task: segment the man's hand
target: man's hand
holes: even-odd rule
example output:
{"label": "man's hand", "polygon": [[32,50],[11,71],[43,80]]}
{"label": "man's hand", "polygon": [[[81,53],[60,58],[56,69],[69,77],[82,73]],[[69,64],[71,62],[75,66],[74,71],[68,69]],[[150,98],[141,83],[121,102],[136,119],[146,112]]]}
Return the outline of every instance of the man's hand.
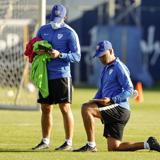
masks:
{"label": "man's hand", "polygon": [[97,99],[93,99],[88,102],[91,102],[93,103],[96,102],[102,105],[107,105],[111,104],[111,99],[108,97],[103,97],[105,98]]}
{"label": "man's hand", "polygon": [[53,58],[54,59],[59,57],[60,53],[58,50],[53,49],[50,53],[49,51],[49,53],[52,59]]}
{"label": "man's hand", "polygon": [[47,52],[45,50],[41,49],[37,52],[35,53],[38,54],[45,54]]}

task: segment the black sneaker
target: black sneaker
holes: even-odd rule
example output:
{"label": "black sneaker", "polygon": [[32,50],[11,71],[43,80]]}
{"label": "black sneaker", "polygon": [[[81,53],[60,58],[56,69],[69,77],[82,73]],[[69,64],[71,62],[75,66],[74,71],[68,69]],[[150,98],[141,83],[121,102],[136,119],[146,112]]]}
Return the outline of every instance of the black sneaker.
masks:
{"label": "black sneaker", "polygon": [[45,149],[49,148],[49,145],[45,144],[42,140],[38,145],[31,149],[34,150],[38,150]]}
{"label": "black sneaker", "polygon": [[160,145],[156,138],[154,137],[149,137],[147,141],[148,145],[149,143],[150,150],[154,150],[160,152]]}
{"label": "black sneaker", "polygon": [[65,143],[63,144],[57,148],[54,149],[56,150],[59,151],[57,150],[62,151],[71,151],[72,150],[72,146],[67,144],[67,142],[63,142]]}
{"label": "black sneaker", "polygon": [[86,145],[78,149],[72,151],[75,152],[97,152],[97,150],[96,146],[94,147],[92,147],[87,144]]}

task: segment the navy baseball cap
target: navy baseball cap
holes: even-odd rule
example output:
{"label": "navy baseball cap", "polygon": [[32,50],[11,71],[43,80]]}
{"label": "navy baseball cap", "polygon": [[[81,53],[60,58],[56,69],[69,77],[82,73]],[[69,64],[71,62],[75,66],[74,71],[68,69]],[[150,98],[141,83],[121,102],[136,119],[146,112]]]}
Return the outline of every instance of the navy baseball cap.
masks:
{"label": "navy baseball cap", "polygon": [[97,44],[95,56],[94,54],[93,58],[96,57],[100,57],[104,55],[105,51],[110,50],[108,49],[112,49],[112,45],[111,42],[105,40],[103,41],[102,41]]}
{"label": "navy baseball cap", "polygon": [[55,22],[56,23],[62,22],[60,21],[65,17],[67,12],[65,7],[64,6],[60,4],[57,4],[53,6],[51,13],[51,21]]}

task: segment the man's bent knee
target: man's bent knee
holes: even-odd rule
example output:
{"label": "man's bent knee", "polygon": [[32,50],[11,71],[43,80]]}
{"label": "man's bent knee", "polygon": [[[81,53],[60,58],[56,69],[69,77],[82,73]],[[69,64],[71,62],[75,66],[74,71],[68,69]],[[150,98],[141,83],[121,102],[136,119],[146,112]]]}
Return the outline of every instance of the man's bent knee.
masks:
{"label": "man's bent knee", "polygon": [[108,140],[108,151],[119,151],[119,147],[121,143],[121,141],[114,139],[116,138],[109,137]]}
{"label": "man's bent knee", "polygon": [[118,151],[118,146],[109,146],[108,149],[108,151]]}

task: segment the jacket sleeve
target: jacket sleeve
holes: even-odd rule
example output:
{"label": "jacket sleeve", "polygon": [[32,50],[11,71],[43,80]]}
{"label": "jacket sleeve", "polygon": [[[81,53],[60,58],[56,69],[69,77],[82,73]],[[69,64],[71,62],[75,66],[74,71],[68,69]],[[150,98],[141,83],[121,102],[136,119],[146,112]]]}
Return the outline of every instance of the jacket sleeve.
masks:
{"label": "jacket sleeve", "polygon": [[94,99],[101,99],[102,97],[102,77],[104,73],[104,68],[100,76],[100,81],[99,88],[95,96],[94,95]]}
{"label": "jacket sleeve", "polygon": [[41,28],[43,27],[40,27],[36,35],[36,37],[42,38],[41,33]]}
{"label": "jacket sleeve", "polygon": [[65,61],[75,63],[75,62],[79,62],[81,58],[81,53],[79,39],[77,33],[74,31],[69,34],[68,46],[70,51],[68,52],[70,53],[61,53],[61,57],[59,57]]}
{"label": "jacket sleeve", "polygon": [[115,102],[113,103],[117,103],[125,101],[128,97],[132,96],[134,91],[132,82],[131,81],[130,74],[128,68],[124,65],[123,64],[118,66],[116,71],[117,73],[117,78],[119,82],[122,87],[122,92],[119,94],[113,97],[110,98]]}
{"label": "jacket sleeve", "polygon": [[101,89],[99,88],[94,98],[94,99],[98,99],[102,98]]}

